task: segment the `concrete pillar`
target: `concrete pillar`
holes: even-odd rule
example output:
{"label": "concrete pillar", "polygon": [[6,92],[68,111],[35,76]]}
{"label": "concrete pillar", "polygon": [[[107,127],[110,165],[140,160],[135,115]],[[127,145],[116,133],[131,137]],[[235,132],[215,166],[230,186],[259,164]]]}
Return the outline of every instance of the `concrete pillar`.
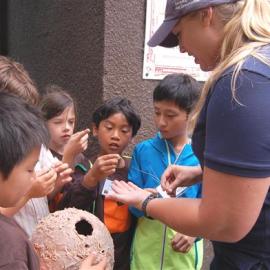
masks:
{"label": "concrete pillar", "polygon": [[119,95],[129,98],[143,115],[143,126],[135,141],[151,136],[154,132],[152,121],[152,91],[157,82],[142,80],[145,6],[144,1],[106,0],[52,0],[48,1],[38,0],[8,0],[8,55],[24,64],[36,82],[41,92],[45,85],[49,83],[59,84],[69,90],[79,105],[79,128],[86,127],[90,122],[90,117],[93,110],[106,99]]}

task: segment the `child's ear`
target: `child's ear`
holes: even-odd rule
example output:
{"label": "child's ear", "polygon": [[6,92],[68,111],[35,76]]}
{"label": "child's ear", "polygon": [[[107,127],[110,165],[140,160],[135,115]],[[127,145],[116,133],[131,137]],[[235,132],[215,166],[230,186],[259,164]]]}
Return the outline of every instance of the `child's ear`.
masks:
{"label": "child's ear", "polygon": [[98,128],[93,122],[92,127],[92,133],[94,137],[96,137],[98,133]]}
{"label": "child's ear", "polygon": [[130,143],[135,144],[136,142],[135,143],[135,138],[133,136],[130,140]]}

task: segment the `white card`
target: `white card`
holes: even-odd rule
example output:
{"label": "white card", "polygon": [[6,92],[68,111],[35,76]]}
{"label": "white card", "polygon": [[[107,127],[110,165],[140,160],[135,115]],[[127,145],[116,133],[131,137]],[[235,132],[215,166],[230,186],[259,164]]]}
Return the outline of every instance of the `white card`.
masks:
{"label": "white card", "polygon": [[112,183],[114,182],[108,179],[106,179],[103,186],[101,194],[105,196],[109,194],[109,193],[112,189]]}
{"label": "white card", "polygon": [[181,196],[185,191],[187,188],[188,187],[178,187],[176,190],[176,197],[181,197]]}
{"label": "white card", "polygon": [[161,195],[162,198],[170,198],[170,197],[167,193],[167,192],[162,189],[161,185],[157,186],[159,187],[156,187],[157,192]]}
{"label": "white card", "polygon": [[[159,185],[156,189],[163,199],[164,198],[170,198],[171,196],[167,194],[167,192],[162,189],[161,185]],[[176,190],[176,197],[180,197],[183,194],[187,187],[178,187]]]}

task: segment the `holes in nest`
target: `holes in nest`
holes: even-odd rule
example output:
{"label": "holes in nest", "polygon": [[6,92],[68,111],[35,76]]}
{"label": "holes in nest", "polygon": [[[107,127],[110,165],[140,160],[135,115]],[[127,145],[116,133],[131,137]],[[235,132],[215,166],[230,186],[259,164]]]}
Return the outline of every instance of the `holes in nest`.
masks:
{"label": "holes in nest", "polygon": [[80,234],[85,236],[92,235],[93,229],[93,227],[85,220],[83,219],[81,220],[75,224],[76,232],[77,230],[78,234]]}

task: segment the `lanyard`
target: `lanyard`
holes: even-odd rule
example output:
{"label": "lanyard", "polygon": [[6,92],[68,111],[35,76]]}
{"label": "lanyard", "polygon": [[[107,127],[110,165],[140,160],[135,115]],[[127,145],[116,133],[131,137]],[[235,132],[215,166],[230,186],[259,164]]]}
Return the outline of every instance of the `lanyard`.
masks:
{"label": "lanyard", "polygon": [[[163,268],[164,260],[165,251],[166,237],[167,231],[167,227],[165,224],[164,227],[163,234],[162,249],[160,261],[160,270],[164,269]],[[166,147],[167,151],[168,162],[168,166],[170,166],[172,164],[171,159],[171,154],[169,146],[167,140],[164,140],[165,142]],[[176,164],[185,146],[185,144],[182,149],[176,157],[176,158],[173,164]]]}
{"label": "lanyard", "polygon": [[[168,162],[168,166],[170,166],[172,164],[171,159],[171,155],[169,146],[167,140],[164,140],[165,142],[166,147],[167,151]],[[179,153],[176,157],[175,161],[174,161],[173,165],[176,164],[185,146],[185,144]]]}
{"label": "lanyard", "polygon": [[[185,191],[188,187],[178,187],[176,191],[176,197],[180,197]],[[169,146],[167,141],[165,140],[166,149],[167,149],[168,161],[168,165],[169,167],[172,163],[171,162],[171,158]],[[176,158],[173,164],[174,165],[176,164],[185,147],[186,144],[185,144],[179,153],[176,157]]]}

